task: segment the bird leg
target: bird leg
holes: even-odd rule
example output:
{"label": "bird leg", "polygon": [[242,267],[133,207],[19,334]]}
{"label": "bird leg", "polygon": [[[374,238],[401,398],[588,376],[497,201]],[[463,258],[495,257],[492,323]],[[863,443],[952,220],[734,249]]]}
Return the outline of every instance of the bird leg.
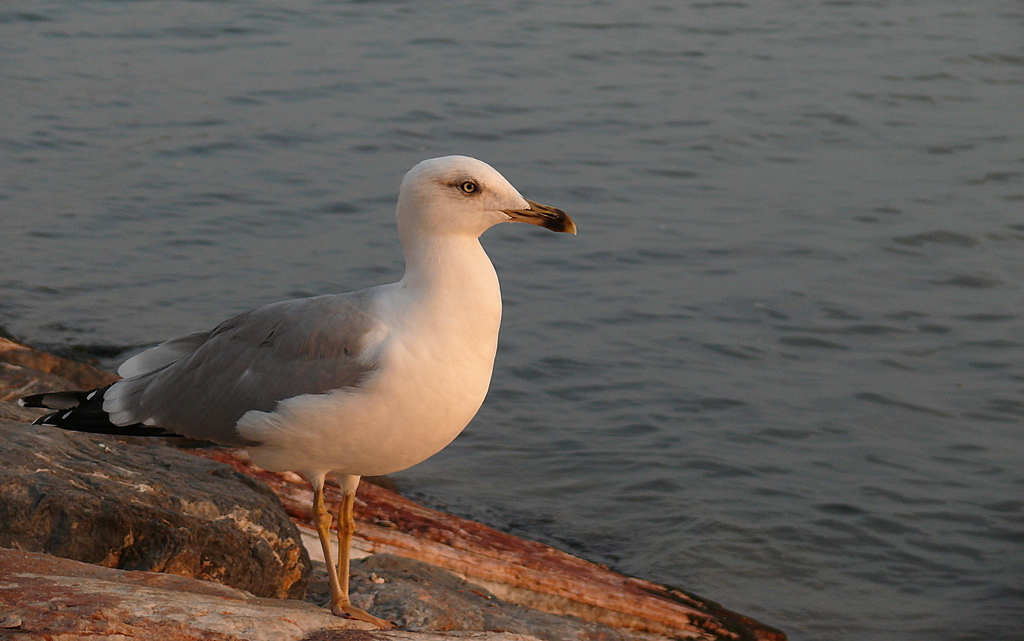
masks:
{"label": "bird leg", "polygon": [[313,480],[314,495],[313,499],[312,514],[315,527],[319,536],[328,575],[333,604],[335,595],[342,594],[337,573],[332,560],[330,531],[332,516],[325,506],[323,488],[324,478]]}
{"label": "bird leg", "polygon": [[330,529],[332,516],[325,506],[323,488],[323,478],[318,482],[314,481],[313,519],[320,540],[328,573],[331,596],[330,610],[335,615],[369,622],[381,629],[389,629],[395,626],[390,622],[373,616],[363,610],[352,605],[349,598],[349,583],[350,543],[355,527],[353,514],[355,486],[349,491],[344,487],[342,502],[338,512],[338,564],[336,569],[332,561]]}

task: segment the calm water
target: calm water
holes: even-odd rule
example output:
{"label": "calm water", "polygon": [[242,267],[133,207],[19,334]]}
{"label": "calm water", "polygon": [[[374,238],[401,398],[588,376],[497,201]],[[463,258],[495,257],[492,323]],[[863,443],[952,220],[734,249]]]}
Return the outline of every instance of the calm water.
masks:
{"label": "calm water", "polygon": [[529,197],[570,211],[581,227],[575,238],[507,224],[484,237],[507,299],[504,332],[491,396],[469,430],[440,456],[397,477],[408,493],[644,577],[685,587],[787,631],[793,640],[1024,640],[1024,170],[1024,4],[1016,0],[449,2],[82,1],[10,0],[0,5],[0,324],[16,337],[47,347],[94,346],[117,352],[211,326],[231,313],[280,298],[348,290],[399,278],[402,265],[391,215],[400,177],[418,159],[461,152],[491,162]]}

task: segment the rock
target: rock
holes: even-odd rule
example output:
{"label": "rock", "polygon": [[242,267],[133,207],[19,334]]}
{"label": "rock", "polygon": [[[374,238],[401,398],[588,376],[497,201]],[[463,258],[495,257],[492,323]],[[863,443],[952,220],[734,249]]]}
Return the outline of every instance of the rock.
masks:
{"label": "rock", "polygon": [[138,446],[124,444],[111,437],[68,432],[59,429],[0,421],[0,546],[45,553],[112,568],[161,572],[214,581],[265,597],[302,598],[311,573],[309,559],[297,529],[281,507],[280,500],[266,486],[223,465],[160,445]]}
{"label": "rock", "polygon": [[322,630],[362,630],[372,628],[371,624],[339,618],[320,608],[300,601],[257,598],[244,592],[213,583],[172,575],[114,570],[45,555],[0,548],[0,608],[7,629],[0,629],[0,637],[20,641],[60,641],[109,639],[151,641],[296,641]]}
{"label": "rock", "polygon": [[667,641],[667,637],[630,630],[622,630],[572,617],[545,613],[502,600],[486,590],[466,581],[447,571],[421,562],[388,554],[376,554],[353,563],[352,588],[356,605],[366,608],[409,631],[498,630],[533,636],[547,641]]}
{"label": "rock", "polygon": [[86,364],[59,357],[0,337],[0,401],[13,402],[26,395],[59,389],[87,389],[104,386],[116,381],[119,377],[113,373],[101,371]]}
{"label": "rock", "polygon": [[444,571],[417,562],[386,555],[370,557],[356,567],[356,582],[364,586],[363,599],[377,602],[407,630],[380,632],[367,623],[338,618],[312,604],[289,600],[265,599],[217,584],[165,574],[119,571],[40,554],[0,548],[0,638],[15,641],[139,640],[186,641],[440,641],[447,639],[470,639],[481,641],[613,641],[645,637],[625,636],[612,629],[531,611],[499,600]]}

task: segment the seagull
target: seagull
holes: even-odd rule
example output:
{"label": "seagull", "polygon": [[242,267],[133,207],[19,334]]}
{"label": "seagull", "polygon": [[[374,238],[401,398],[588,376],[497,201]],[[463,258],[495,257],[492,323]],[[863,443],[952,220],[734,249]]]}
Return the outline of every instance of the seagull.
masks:
{"label": "seagull", "polygon": [[[574,221],[561,210],[525,199],[495,168],[467,156],[449,156],[421,161],[403,177],[395,214],[407,270],[400,281],[343,294],[317,296],[269,304],[234,316],[210,330],[169,340],[129,358],[117,370],[122,379],[105,388],[84,391],[43,393],[22,398],[20,405],[56,409],[34,423],[83,432],[141,436],[183,436],[246,449],[252,461],[268,471],[295,471],[311,483],[314,493],[312,512],[329,574],[332,613],[388,629],[394,625],[352,605],[349,598],[349,565],[355,491],[362,476],[393,474],[425,460],[447,446],[475,416],[488,390],[496,352],[502,306],[497,275],[478,238],[498,222],[526,222],[558,232],[577,233]],[[339,482],[344,496],[338,511],[338,563],[332,563],[330,531],[332,516],[324,505],[324,482],[329,473]]]}

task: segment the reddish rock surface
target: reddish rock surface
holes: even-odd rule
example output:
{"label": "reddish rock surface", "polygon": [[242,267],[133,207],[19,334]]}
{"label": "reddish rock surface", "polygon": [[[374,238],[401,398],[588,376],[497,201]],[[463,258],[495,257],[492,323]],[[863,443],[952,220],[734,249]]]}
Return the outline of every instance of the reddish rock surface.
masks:
{"label": "reddish rock surface", "polygon": [[369,624],[341,619],[320,608],[300,601],[264,599],[214,583],[165,574],[120,571],[46,555],[0,548],[0,638],[22,641],[122,640],[161,641],[296,641],[319,631],[340,629],[357,630],[369,628]]}

